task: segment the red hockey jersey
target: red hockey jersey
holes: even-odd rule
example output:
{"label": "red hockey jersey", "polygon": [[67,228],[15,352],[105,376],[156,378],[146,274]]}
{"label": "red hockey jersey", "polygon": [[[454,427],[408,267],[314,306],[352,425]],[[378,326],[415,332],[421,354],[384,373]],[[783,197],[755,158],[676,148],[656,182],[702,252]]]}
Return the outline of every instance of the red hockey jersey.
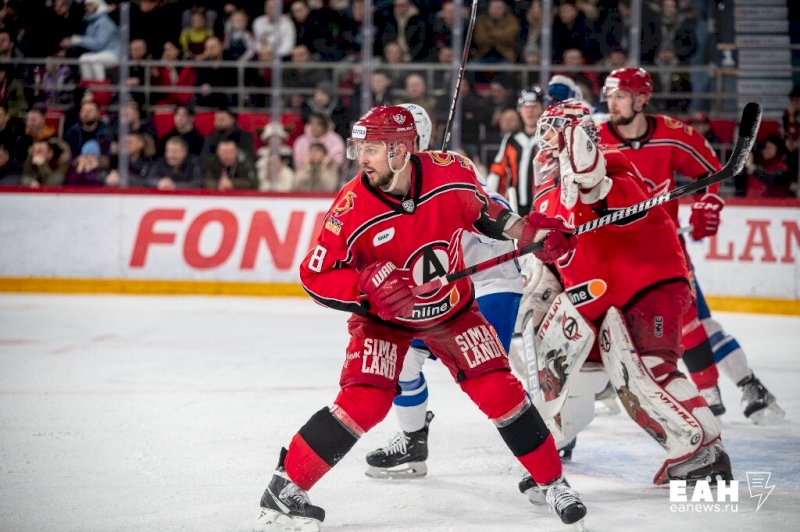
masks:
{"label": "red hockey jersey", "polygon": [[[405,198],[389,195],[370,185],[365,176],[358,176],[347,183],[339,193],[327,215],[314,249],[307,255],[299,270],[304,289],[322,305],[363,315],[368,314],[368,302],[363,301],[357,286],[360,273],[367,266],[379,260],[389,260],[400,268],[409,270],[416,285],[464,268],[460,234],[465,230],[476,231],[500,239],[509,212],[499,204],[490,200],[479,183],[469,162],[454,154],[437,152],[422,152],[412,156],[409,163],[412,170],[411,189]],[[451,318],[470,306],[474,298],[471,280],[465,278],[433,292],[417,297],[412,316],[390,320],[393,325],[414,330],[427,330]]]}
{"label": "red hockey jersey", "polygon": [[[623,307],[636,294],[647,287],[662,281],[687,278],[684,256],[677,236],[676,227],[661,205],[642,213],[635,219],[607,225],[595,230],[579,235],[577,248],[556,263],[571,301],[588,320],[594,321],[603,316],[610,306]],[[619,209],[623,209],[647,199],[649,195],[634,168],[621,152],[613,149],[605,149],[607,172],[613,183],[611,190],[605,199],[589,206],[580,201],[570,210],[560,203],[560,184],[551,177],[540,184],[534,201],[536,210],[552,217],[559,217],[576,226]]]}
{"label": "red hockey jersey", "polygon": [[[675,188],[676,174],[695,180],[719,170],[722,166],[708,141],[689,125],[679,120],[663,115],[646,115],[647,129],[642,137],[635,139],[624,139],[610,122],[603,123],[599,128],[601,144],[616,148],[623,152],[638,170],[654,196]],[[678,202],[671,202],[664,205],[674,223],[678,223]],[[716,184],[708,189],[716,194],[720,186]]]}

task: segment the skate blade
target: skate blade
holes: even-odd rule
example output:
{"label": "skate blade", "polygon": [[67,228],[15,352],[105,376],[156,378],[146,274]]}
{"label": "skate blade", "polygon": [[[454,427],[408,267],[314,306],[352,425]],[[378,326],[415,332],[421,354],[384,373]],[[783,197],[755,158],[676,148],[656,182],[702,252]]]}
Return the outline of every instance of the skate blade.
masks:
{"label": "skate blade", "polygon": [[537,488],[531,488],[524,492],[528,499],[531,503],[537,506],[541,506],[546,505],[546,495],[541,489]]}
{"label": "skate blade", "polygon": [[384,479],[407,479],[420,478],[426,476],[427,472],[427,468],[425,462],[411,462],[391,468],[381,468],[369,466],[365,473],[369,478]]}
{"label": "skate blade", "polygon": [[314,519],[299,517],[292,517],[274,510],[262,508],[262,513],[256,521],[245,523],[238,528],[238,532],[319,532],[320,528],[320,522]]}
{"label": "skate blade", "polygon": [[619,414],[621,411],[619,405],[617,404],[616,397],[613,397],[605,399],[595,401],[594,406],[595,416],[611,416]]}
{"label": "skate blade", "polygon": [[751,414],[749,418],[755,425],[771,425],[781,423],[785,417],[785,412],[774,400],[764,408]]}
{"label": "skate blade", "polygon": [[574,529],[577,532],[585,532],[585,519],[583,518],[576,522],[571,525]]}

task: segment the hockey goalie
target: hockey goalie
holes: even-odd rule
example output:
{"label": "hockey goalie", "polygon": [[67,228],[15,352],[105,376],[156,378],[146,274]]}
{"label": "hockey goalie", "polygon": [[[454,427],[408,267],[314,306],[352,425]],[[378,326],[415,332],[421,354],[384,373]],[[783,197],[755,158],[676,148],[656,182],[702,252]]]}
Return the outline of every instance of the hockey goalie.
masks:
{"label": "hockey goalie", "polygon": [[[634,218],[579,235],[577,249],[555,262],[555,273],[542,264],[529,260],[525,268],[529,279],[521,305],[525,367],[521,369],[525,383],[552,432],[560,449],[564,449],[593,418],[595,394],[604,389],[609,380],[630,417],[666,450],[666,458],[655,474],[654,484],[666,484],[670,479],[731,478],[730,462],[720,438],[720,426],[701,395],[676,365],[682,353],[681,338],[682,318],[693,297],[676,227],[662,207],[655,207]],[[574,226],[645,200],[648,196],[635,169],[619,151],[598,147],[597,132],[585,105],[572,99],[549,107],[539,121],[539,150],[535,166],[536,191],[535,210],[548,216],[559,217]],[[537,486],[526,477],[519,488],[535,501]]]}

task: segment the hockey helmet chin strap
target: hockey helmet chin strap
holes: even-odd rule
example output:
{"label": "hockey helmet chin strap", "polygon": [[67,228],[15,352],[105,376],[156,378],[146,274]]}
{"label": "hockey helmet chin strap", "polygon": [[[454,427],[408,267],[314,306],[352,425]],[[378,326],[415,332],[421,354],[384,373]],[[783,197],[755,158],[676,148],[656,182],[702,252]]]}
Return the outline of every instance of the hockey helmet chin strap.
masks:
{"label": "hockey helmet chin strap", "polygon": [[410,152],[407,151],[405,155],[403,164],[399,169],[395,170],[392,166],[392,160],[396,154],[394,150],[397,147],[387,146],[387,162],[390,170],[393,174],[392,179],[388,185],[384,187],[380,187],[384,192],[391,193],[397,185],[397,182],[400,175],[406,168],[410,159]]}

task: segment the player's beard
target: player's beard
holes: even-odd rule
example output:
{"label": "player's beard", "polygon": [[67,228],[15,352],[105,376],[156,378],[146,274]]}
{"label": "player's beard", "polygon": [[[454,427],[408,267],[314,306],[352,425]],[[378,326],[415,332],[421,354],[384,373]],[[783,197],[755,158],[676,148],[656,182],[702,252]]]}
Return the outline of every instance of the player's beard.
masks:
{"label": "player's beard", "polygon": [[381,189],[385,191],[389,187],[393,180],[394,175],[391,171],[387,171],[384,173],[380,173],[372,167],[364,167],[363,171],[371,171],[367,175],[370,185]]}
{"label": "player's beard", "polygon": [[620,113],[618,118],[611,117],[611,122],[616,126],[626,126],[632,123],[636,117],[640,113],[632,109],[632,115],[625,117]]}

